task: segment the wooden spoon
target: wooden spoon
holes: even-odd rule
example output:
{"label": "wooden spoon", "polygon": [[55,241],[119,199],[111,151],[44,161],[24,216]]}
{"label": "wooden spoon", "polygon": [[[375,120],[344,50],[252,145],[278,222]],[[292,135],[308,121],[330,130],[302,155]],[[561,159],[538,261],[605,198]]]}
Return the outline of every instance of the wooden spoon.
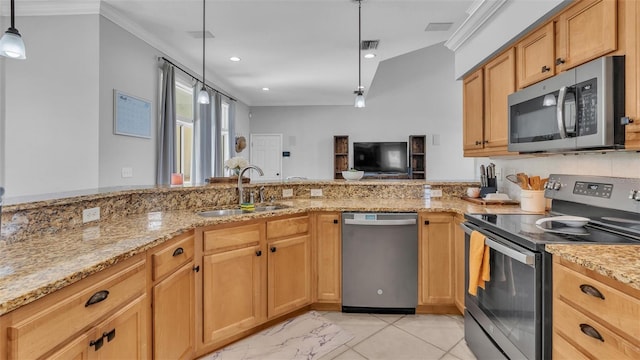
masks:
{"label": "wooden spoon", "polygon": [[529,180],[528,176],[524,173],[517,173],[516,175],[517,177],[521,188],[527,190],[529,189]]}
{"label": "wooden spoon", "polygon": [[540,187],[540,177],[538,176],[533,176],[529,178],[529,183],[532,190],[541,190]]}

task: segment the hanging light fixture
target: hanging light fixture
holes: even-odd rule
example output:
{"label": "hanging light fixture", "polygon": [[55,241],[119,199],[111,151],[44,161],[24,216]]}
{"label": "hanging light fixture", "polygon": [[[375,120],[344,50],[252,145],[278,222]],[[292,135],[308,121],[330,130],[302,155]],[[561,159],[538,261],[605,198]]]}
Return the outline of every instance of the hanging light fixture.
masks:
{"label": "hanging light fixture", "polygon": [[26,55],[25,46],[21,36],[19,32],[15,27],[14,0],[11,0],[10,4],[11,6],[11,25],[5,33],[0,40],[0,55],[3,56],[16,59],[26,59]]}
{"label": "hanging light fixture", "polygon": [[202,64],[203,69],[202,80],[202,86],[199,92],[198,97],[198,103],[203,104],[210,104],[210,98],[208,93],[205,88],[205,41],[206,37],[205,28],[205,0],[203,0],[203,19],[202,42],[202,53],[203,57]]}
{"label": "hanging light fixture", "polygon": [[359,26],[358,32],[359,34],[358,41],[358,89],[353,93],[357,95],[356,96],[354,106],[357,108],[365,108],[364,88],[361,83],[361,50],[362,46],[361,37],[361,4],[362,0],[358,0],[358,28]]}

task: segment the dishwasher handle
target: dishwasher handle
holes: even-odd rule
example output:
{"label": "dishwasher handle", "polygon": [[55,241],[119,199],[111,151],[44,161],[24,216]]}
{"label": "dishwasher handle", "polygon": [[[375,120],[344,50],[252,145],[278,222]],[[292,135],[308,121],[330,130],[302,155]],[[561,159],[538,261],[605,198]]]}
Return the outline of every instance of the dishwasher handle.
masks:
{"label": "dishwasher handle", "polygon": [[409,225],[413,225],[417,224],[417,219],[386,219],[368,220],[348,219],[344,219],[344,224],[349,225],[362,225],[381,226],[379,225],[388,226],[396,226]]}
{"label": "dishwasher handle", "polygon": [[[526,253],[524,252],[505,245],[483,234],[485,237],[485,245],[498,252],[510,258],[519,262],[530,266],[535,268],[535,254],[531,253]],[[470,235],[473,230],[464,224],[459,224],[465,233]]]}

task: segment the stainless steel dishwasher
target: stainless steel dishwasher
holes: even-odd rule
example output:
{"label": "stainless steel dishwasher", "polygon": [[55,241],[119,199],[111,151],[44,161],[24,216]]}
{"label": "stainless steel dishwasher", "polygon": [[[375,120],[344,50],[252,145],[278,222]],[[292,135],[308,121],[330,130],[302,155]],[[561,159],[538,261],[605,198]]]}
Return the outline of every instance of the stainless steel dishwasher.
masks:
{"label": "stainless steel dishwasher", "polygon": [[342,291],[343,297],[342,312],[351,312],[404,313],[413,314],[417,304],[418,240],[417,213],[342,213]]}

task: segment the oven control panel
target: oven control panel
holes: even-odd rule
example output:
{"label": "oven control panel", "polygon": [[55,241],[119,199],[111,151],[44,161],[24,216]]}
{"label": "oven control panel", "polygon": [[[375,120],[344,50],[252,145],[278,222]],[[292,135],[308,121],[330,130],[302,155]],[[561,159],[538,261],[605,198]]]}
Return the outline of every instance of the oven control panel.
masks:
{"label": "oven control panel", "polygon": [[611,198],[613,188],[613,184],[607,184],[591,182],[576,181],[573,189],[573,193],[580,195],[598,197],[607,198]]}
{"label": "oven control panel", "polygon": [[545,188],[545,197],[554,200],[561,200],[601,207],[615,209],[640,213],[640,178],[628,178],[579,175],[551,174]]}

